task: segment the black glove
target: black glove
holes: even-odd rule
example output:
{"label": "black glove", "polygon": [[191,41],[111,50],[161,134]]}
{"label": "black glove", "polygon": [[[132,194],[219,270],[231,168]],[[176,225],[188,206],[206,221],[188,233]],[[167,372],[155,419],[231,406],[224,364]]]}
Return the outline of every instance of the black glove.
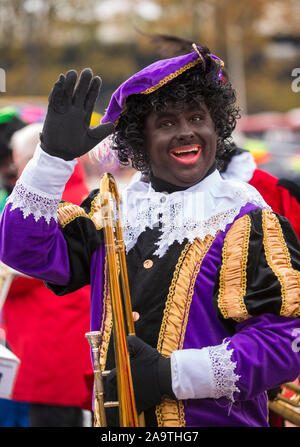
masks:
{"label": "black glove", "polygon": [[112,123],[108,123],[89,129],[91,116],[101,87],[101,80],[98,76],[93,78],[93,74],[90,69],[86,69],[81,72],[79,80],[75,89],[75,85],[77,78],[77,72],[73,70],[69,71],[65,77],[62,73],[59,79],[54,85],[49,97],[48,109],[44,124],[42,133],[40,137],[42,149],[49,154],[67,160],[71,160],[84,154],[90,150],[106,137],[114,131],[114,127]]}
{"label": "black glove", "polygon": [[[135,336],[128,336],[127,339],[130,358],[132,376],[136,405],[138,413],[145,411],[161,402],[164,396],[177,400],[172,390],[171,371],[170,359],[162,356],[158,351]],[[111,396],[117,388],[116,372],[114,368],[107,378],[106,385],[107,393]]]}

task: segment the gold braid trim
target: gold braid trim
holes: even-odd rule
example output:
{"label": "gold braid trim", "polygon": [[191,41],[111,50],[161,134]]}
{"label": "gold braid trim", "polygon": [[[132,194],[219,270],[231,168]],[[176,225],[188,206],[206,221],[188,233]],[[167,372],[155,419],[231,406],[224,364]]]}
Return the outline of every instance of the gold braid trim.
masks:
{"label": "gold braid trim", "polygon": [[67,202],[61,202],[58,207],[57,215],[58,219],[58,222],[63,228],[78,217],[85,217],[90,219],[94,224],[97,230],[99,230],[103,228],[101,212],[100,211],[101,206],[100,197],[100,193],[98,193],[91,203],[91,209],[88,215],[84,209],[77,205]]}
{"label": "gold braid trim", "polygon": [[69,205],[72,205],[72,203],[68,202],[60,202],[58,206],[58,209]]}
{"label": "gold braid trim", "polygon": [[[169,357],[174,350],[182,349],[188,320],[189,312],[194,292],[195,282],[203,260],[215,238],[209,235],[203,241],[197,238],[192,245],[187,243],[180,256],[175,269],[166,302],[163,319],[159,335],[157,349],[164,357]],[[158,425],[164,427],[181,427],[185,426],[185,421],[184,406],[182,401],[177,402],[169,399],[164,399],[160,405],[156,407],[156,413]]]}
{"label": "gold braid trim", "polygon": [[102,229],[103,227],[102,215],[101,210],[101,198],[100,191],[96,196],[91,203],[91,208],[90,212],[88,216],[93,222],[97,230]]}
{"label": "gold braid trim", "polygon": [[[187,64],[159,81],[159,83],[137,94],[149,94],[157,90],[166,84],[170,81],[177,77],[184,72],[198,64],[202,62],[201,58],[199,56],[199,58]],[[115,128],[117,126],[121,117],[125,112],[127,107],[126,106],[126,97],[125,102],[123,108],[114,124]]]}
{"label": "gold braid trim", "polygon": [[78,217],[84,217],[88,218],[88,216],[84,209],[77,205],[72,204],[65,202],[66,203],[61,203],[58,207],[57,214],[58,222],[63,228]]}
{"label": "gold braid trim", "polygon": [[290,317],[288,316],[296,317],[300,316],[300,273],[293,268],[291,262],[290,254],[283,235],[280,223],[274,213],[269,210],[262,210],[262,222],[264,235],[263,240],[266,256],[268,264],[276,276],[281,286],[282,303],[280,313],[280,315]]}
{"label": "gold braid trim", "polygon": [[222,314],[225,319],[231,318],[237,321],[242,321],[250,317],[247,310],[244,300],[246,293],[247,280],[246,276],[246,272],[248,256],[248,250],[250,235],[251,221],[249,215],[244,215],[235,222],[229,230],[225,238],[222,253],[222,266],[220,272],[220,282],[218,300],[218,306]]}
{"label": "gold braid trim", "polygon": [[198,64],[198,63],[203,61],[199,58],[187,64],[159,81],[159,83],[141,92],[141,94],[149,94],[155,91],[163,86],[167,83],[180,75],[184,72]]}

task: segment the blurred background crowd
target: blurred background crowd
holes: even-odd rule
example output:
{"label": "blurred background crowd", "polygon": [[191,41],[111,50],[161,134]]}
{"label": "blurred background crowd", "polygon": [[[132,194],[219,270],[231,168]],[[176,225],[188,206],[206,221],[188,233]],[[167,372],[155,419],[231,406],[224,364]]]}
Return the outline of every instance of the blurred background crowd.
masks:
{"label": "blurred background crowd", "polygon": [[[162,56],[165,48],[158,48],[148,33],[159,33],[179,36],[208,47],[225,62],[226,72],[236,89],[241,116],[234,134],[234,141],[240,147],[251,152],[258,167],[277,177],[283,177],[300,185],[300,29],[299,24],[300,4],[298,0],[250,0],[246,2],[230,0],[0,0],[0,67],[5,75],[5,85],[0,88],[0,202],[1,210],[25,164],[31,157],[38,141],[46,111],[49,92],[61,72],[89,67],[102,78],[102,89],[90,125],[98,125],[112,93],[119,84],[140,69]],[[89,425],[91,381],[89,350],[83,334],[89,330],[89,290],[84,290],[70,298],[50,299],[51,292],[37,280],[16,277],[1,312],[2,335],[8,345],[22,361],[12,400],[0,399],[0,426],[59,425]],[[120,167],[112,157],[101,165],[86,154],[82,159],[65,193],[65,199],[79,204],[89,189],[97,187],[99,176],[106,171],[112,172],[120,182],[125,184],[134,172],[130,167]],[[42,357],[46,342],[48,359]],[[58,413],[59,408],[64,410],[63,414]]]}

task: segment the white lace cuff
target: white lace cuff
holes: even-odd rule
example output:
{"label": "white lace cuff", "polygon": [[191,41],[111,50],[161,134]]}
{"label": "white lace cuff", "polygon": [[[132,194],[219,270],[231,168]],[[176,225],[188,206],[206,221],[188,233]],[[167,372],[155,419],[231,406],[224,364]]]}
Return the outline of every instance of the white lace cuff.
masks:
{"label": "white lace cuff", "polygon": [[212,346],[199,349],[191,349],[174,351],[171,356],[172,384],[173,391],[178,399],[189,399],[212,398],[216,399],[224,397],[234,403],[234,392],[240,392],[236,384],[240,377],[234,373],[236,363],[231,360],[232,350],[227,349],[229,341],[217,346]]}
{"label": "white lace cuff", "polygon": [[6,201],[12,204],[11,210],[18,208],[22,211],[24,218],[32,214],[37,222],[43,216],[48,224],[52,218],[57,220],[57,208],[62,196],[66,184],[72,174],[77,162],[77,160],[67,161],[48,155],[38,145],[33,157],[26,166],[17,182],[15,187],[12,193]]}
{"label": "white lace cuff", "polygon": [[229,350],[228,347],[229,341],[225,341],[221,345],[209,347],[207,348],[213,372],[213,380],[214,398],[219,399],[217,398],[225,397],[234,403],[234,392],[240,392],[236,384],[240,376],[235,374],[236,363],[231,360],[233,349]]}
{"label": "white lace cuff", "polygon": [[57,211],[58,205],[61,199],[61,195],[57,196],[53,196],[34,189],[34,188],[24,184],[22,182],[18,181],[11,195],[8,197],[7,202],[12,204],[11,211],[18,208],[22,211],[24,219],[32,214],[34,217],[35,221],[38,221],[43,216],[48,224],[52,217],[56,222],[57,218]]}

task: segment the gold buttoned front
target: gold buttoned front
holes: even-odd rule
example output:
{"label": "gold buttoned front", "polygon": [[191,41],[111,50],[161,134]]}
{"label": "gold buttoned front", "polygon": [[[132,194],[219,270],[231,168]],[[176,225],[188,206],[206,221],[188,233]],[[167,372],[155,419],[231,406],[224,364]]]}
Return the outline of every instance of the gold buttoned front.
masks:
{"label": "gold buttoned front", "polygon": [[153,261],[150,259],[148,259],[144,261],[143,266],[144,268],[148,269],[152,267],[153,265]]}

